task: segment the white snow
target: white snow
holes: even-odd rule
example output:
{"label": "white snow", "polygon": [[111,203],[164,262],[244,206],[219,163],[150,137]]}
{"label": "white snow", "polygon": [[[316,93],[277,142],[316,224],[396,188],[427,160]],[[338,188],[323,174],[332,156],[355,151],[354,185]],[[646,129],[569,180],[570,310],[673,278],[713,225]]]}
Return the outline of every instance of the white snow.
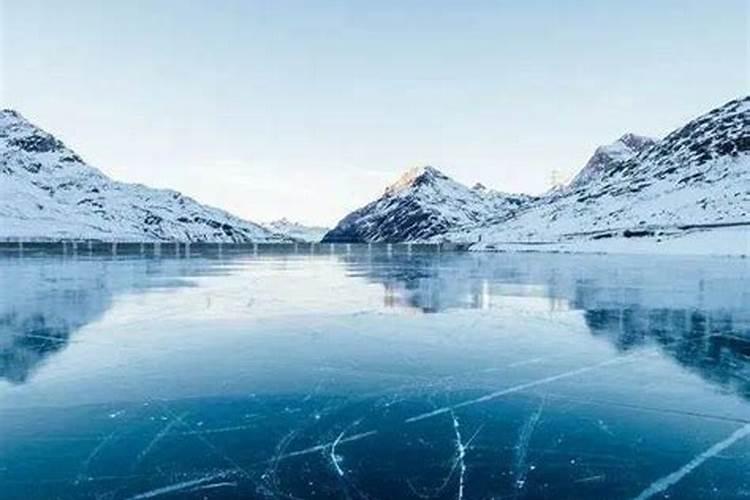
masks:
{"label": "white snow", "polygon": [[138,184],[128,184],[114,181],[84,161],[53,136],[33,125],[13,110],[2,110],[0,114],[0,239],[92,239],[126,241],[221,241],[226,242],[287,240],[257,224],[243,220],[219,209],[203,205],[173,190],[154,189]]}
{"label": "white snow", "polygon": [[505,242],[483,243],[471,246],[472,250],[481,251],[514,252],[546,252],[579,253],[636,254],[689,255],[750,257],[750,228],[734,228],[733,227],[686,231],[654,237],[626,238],[621,236],[599,240],[581,239],[559,242]]}
{"label": "white snow", "polygon": [[307,226],[281,219],[262,226],[203,205],[176,192],[117,182],[90,166],[52,136],[34,126],[13,111],[0,111],[0,238],[72,238],[135,241],[267,241],[396,242],[443,241],[471,244],[475,250],[537,250],[554,251],[746,255],[750,216],[750,96],[730,102],[694,120],[660,140],[627,133],[612,144],[600,147],[569,185],[559,187],[539,197],[495,191],[480,185],[469,188],[428,165],[410,169],[376,200],[344,217],[333,230]]}
{"label": "white snow", "polygon": [[495,224],[456,229],[436,239],[473,243],[476,249],[537,249],[576,251],[656,252],[747,255],[747,236],[750,226],[750,97],[729,103],[698,118],[637,154],[625,153],[624,159],[608,163],[605,170],[585,173],[591,162],[572,183],[537,200],[512,219]]}

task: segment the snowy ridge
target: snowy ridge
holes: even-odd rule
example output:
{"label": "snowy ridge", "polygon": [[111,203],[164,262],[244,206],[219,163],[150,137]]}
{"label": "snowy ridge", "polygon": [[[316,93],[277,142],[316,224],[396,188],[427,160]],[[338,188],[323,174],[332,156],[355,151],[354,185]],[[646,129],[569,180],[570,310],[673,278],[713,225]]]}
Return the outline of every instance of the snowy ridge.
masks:
{"label": "snowy ridge", "polygon": [[617,167],[617,165],[632,158],[642,151],[654,145],[657,141],[651,138],[628,133],[624,135],[612,144],[598,147],[593,156],[571,182],[569,186],[572,187],[582,186],[595,180],[599,180],[608,175]]}
{"label": "snowy ridge", "polygon": [[33,125],[15,111],[3,109],[0,113],[0,238],[7,239],[90,239],[128,241],[214,241],[218,242],[277,241],[287,239],[254,223],[246,221],[218,209],[202,205],[176,191],[150,188],[139,184],[128,184],[114,181],[84,161],[55,137]]}
{"label": "snowy ridge", "polygon": [[[261,226],[199,203],[177,192],[114,181],[84,161],[53,136],[29,123],[15,111],[0,111],[0,239],[92,239],[126,241],[288,241],[365,242],[446,241],[472,244],[475,249],[499,249],[508,244],[563,244],[589,242],[580,248],[618,247],[614,240],[659,240],[720,227],[725,240],[734,241],[742,253],[750,253],[750,151],[750,97],[742,97],[704,114],[660,140],[627,133],[610,145],[600,147],[569,185],[558,187],[539,197],[498,192],[477,184],[471,189],[430,166],[412,168],[386,189],[381,197],[349,214],[332,229],[307,227],[282,219]],[[707,238],[691,238],[705,243]]]}
{"label": "snowy ridge", "polygon": [[470,188],[453,180],[434,167],[425,166],[410,169],[394,183],[388,187],[380,198],[346,216],[323,238],[322,242],[395,242],[424,240],[438,236],[452,229],[475,226],[482,223],[499,222],[510,218],[534,198],[526,195],[511,195],[487,189],[480,185]]}
{"label": "snowy ridge", "polygon": [[667,237],[703,226],[734,226],[740,231],[750,231],[750,96],[730,102],[688,123],[661,140],[634,153],[633,148],[614,155],[607,149],[608,161],[600,161],[601,149],[570,185],[540,198],[512,220],[451,232],[448,236],[452,241],[481,242],[475,248],[489,248],[498,244],[513,242],[537,243],[624,237]]}
{"label": "snowy ridge", "polygon": [[285,218],[282,218],[277,220],[262,224],[265,228],[274,233],[282,235],[301,242],[320,242],[330,228],[314,226],[308,226],[295,222],[289,220]]}

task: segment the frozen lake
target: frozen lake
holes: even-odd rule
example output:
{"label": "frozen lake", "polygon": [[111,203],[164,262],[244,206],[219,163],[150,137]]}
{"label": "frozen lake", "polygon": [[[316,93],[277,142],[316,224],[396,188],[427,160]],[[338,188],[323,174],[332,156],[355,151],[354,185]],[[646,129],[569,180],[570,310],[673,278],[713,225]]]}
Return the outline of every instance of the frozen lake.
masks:
{"label": "frozen lake", "polygon": [[193,249],[188,256],[55,254],[6,252],[0,259],[0,493],[1,499],[59,499],[232,498],[453,499],[750,498],[750,271],[747,260],[650,257],[448,253],[422,249],[325,246],[316,250]]}

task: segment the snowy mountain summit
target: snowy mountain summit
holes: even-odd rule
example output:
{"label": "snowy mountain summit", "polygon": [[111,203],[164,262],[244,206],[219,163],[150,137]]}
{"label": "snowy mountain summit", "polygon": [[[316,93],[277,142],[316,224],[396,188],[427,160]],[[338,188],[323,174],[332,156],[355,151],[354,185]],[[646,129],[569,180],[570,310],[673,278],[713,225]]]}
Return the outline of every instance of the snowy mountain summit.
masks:
{"label": "snowy mountain summit", "polygon": [[652,138],[628,133],[619,138],[614,143],[597,148],[593,155],[587,163],[571,182],[569,186],[574,188],[605,177],[611,173],[619,164],[632,158],[644,150],[656,144],[657,140]]}
{"label": "snowy mountain summit", "polygon": [[[469,231],[459,230],[449,235],[452,240],[472,242],[482,241],[482,245],[513,242],[554,242],[589,239],[673,236],[719,228],[736,228],[734,236],[743,239],[736,231],[747,233],[750,226],[750,96],[731,101],[695,119],[656,142],[641,138],[631,141],[634,136],[625,136],[611,146],[600,148],[572,183],[554,194],[539,199],[516,217],[501,224],[478,226]],[[750,237],[745,237],[746,251],[750,251]]]}
{"label": "snowy mountain summit", "polygon": [[275,241],[287,239],[254,223],[246,221],[218,209],[203,205],[177,191],[150,188],[139,184],[128,184],[114,181],[86,162],[52,135],[33,125],[14,110],[1,110],[0,115],[0,239],[89,239],[127,241],[213,241],[218,242]]}
{"label": "snowy mountain summit", "polygon": [[323,242],[393,242],[430,239],[451,229],[474,226],[478,224],[502,221],[511,217],[533,198],[526,195],[511,195],[487,189],[480,185],[470,188],[455,181],[433,166],[420,166],[408,170],[395,182],[386,188],[384,193],[380,198],[349,214],[323,238]]}
{"label": "snowy mountain summit", "polygon": [[[657,239],[717,228],[727,228],[747,234],[750,227],[750,96],[732,101],[699,117],[660,140],[628,133],[611,144],[597,148],[592,157],[568,185],[560,186],[539,197],[506,194],[488,189],[480,184],[469,189],[432,167],[419,167],[408,171],[386,190],[380,198],[346,216],[322,241],[358,242],[449,241],[475,244],[475,248],[488,248],[511,244],[543,244],[611,238],[653,237]],[[733,234],[742,241],[743,235]]]}

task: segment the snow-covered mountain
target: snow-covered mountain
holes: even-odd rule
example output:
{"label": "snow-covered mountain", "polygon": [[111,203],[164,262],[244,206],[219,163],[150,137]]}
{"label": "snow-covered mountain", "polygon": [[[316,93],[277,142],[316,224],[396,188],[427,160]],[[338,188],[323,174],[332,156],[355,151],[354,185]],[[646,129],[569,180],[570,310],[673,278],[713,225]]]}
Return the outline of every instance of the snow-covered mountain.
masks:
{"label": "snow-covered mountain", "polygon": [[257,224],[243,220],[221,210],[203,205],[179,192],[114,181],[84,161],[55,137],[30,123],[14,110],[1,110],[0,115],[0,238],[89,239],[128,241],[155,241],[159,240],[236,242],[253,241],[274,241],[287,239]]}
{"label": "snow-covered mountain", "polygon": [[326,227],[312,226],[307,226],[296,222],[290,221],[286,218],[282,218],[277,220],[261,224],[267,229],[277,234],[283,235],[295,240],[305,242],[320,242],[323,237],[330,229]]}
{"label": "snow-covered mountain", "polygon": [[625,136],[612,146],[600,148],[572,183],[537,200],[511,220],[466,230],[453,231],[447,236],[453,241],[482,242],[482,246],[512,242],[554,242],[578,239],[648,236],[693,230],[697,226],[750,226],[750,97],[744,97],[730,102],[699,117],[654,143],[647,139],[630,140],[633,136]]}
{"label": "snow-covered mountain", "polygon": [[471,188],[452,180],[433,166],[411,168],[393,184],[387,188],[380,198],[346,216],[323,238],[322,242],[396,242],[422,240],[436,237],[450,230],[506,220],[514,215],[531,201],[532,197],[525,195],[512,195],[490,190],[479,184]]}
{"label": "snow-covered mountain", "polygon": [[652,146],[657,142],[656,139],[629,133],[624,135],[612,144],[601,146],[595,150],[594,154],[580,172],[574,177],[569,186],[573,188],[584,185],[607,176],[621,163],[632,158],[642,151]]}

